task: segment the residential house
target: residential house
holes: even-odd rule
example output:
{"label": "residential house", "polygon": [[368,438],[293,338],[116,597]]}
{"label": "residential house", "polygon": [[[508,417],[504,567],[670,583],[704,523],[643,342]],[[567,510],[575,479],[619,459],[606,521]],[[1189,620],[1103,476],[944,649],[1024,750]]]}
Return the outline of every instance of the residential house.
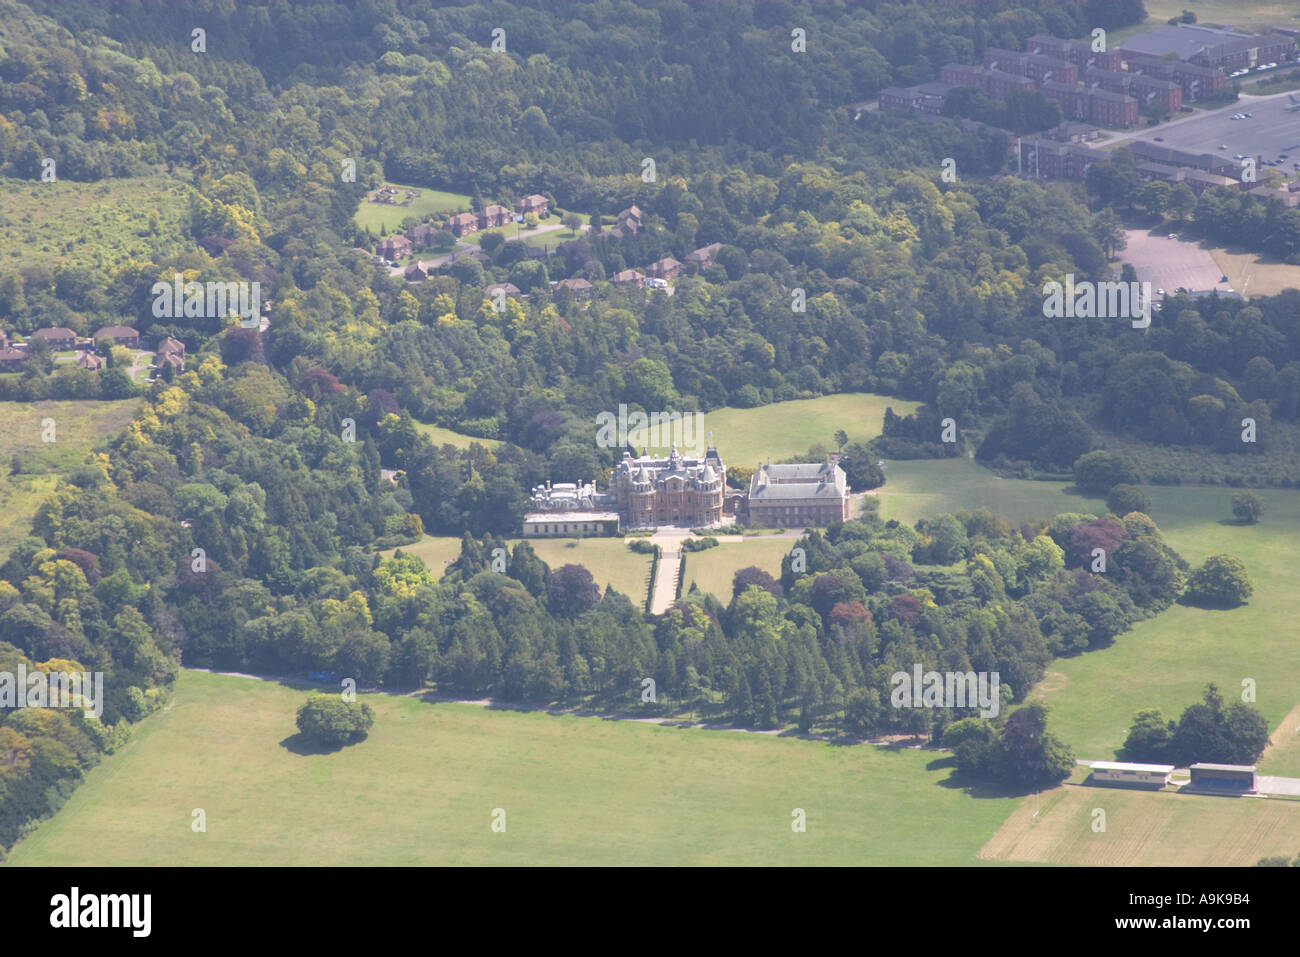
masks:
{"label": "residential house", "polygon": [[77,361],[77,365],[81,368],[93,371],[97,371],[105,365],[105,358],[95,353],[86,351],[79,354]]}
{"label": "residential house", "polygon": [[32,340],[44,340],[52,351],[71,351],[76,347],[77,336],[72,330],[62,327],[51,327],[37,330],[30,335]]}
{"label": "residential house", "polygon": [[684,264],[672,257],[666,257],[650,265],[645,270],[647,277],[668,280],[674,279],[681,275]]}
{"label": "residential house", "polygon": [[591,298],[594,288],[591,282],[582,278],[571,278],[556,282],[556,288],[563,287],[571,290],[574,295],[575,299],[587,299]]}
{"label": "residential house", "polygon": [[686,255],[686,265],[698,272],[708,268],[714,263],[714,258],[721,247],[721,242],[716,242],[695,250]]}
{"label": "residential house", "polygon": [[108,326],[100,329],[94,335],[94,341],[98,342],[104,339],[111,339],[114,344],[132,348],[139,348],[140,342],[139,333],[133,328],[122,326]]}
{"label": "residential house", "polygon": [[492,204],[485,207],[478,215],[478,229],[506,226],[512,219],[511,212],[507,207],[496,204]]}
{"label": "residential house", "polygon": [[477,231],[479,227],[479,220],[476,214],[467,212],[451,216],[447,222],[447,226],[458,238]]}
{"label": "residential house", "polygon": [[378,243],[376,251],[381,258],[394,261],[410,253],[412,249],[412,243],[407,237],[400,235],[393,235]]}
{"label": "residential house", "polygon": [[186,348],[183,342],[169,336],[165,338],[157,345],[156,350],[157,365],[160,367],[165,363],[172,366],[173,370],[178,373],[183,370],[185,360]]}
{"label": "residential house", "polygon": [[629,284],[642,285],[646,277],[644,273],[634,269],[627,269],[617,273],[612,277],[611,282],[617,284]]}
{"label": "residential house", "polygon": [[426,247],[431,245],[435,236],[441,231],[440,227],[434,224],[426,224],[428,223],[415,226],[406,234],[414,246]]}
{"label": "residential house", "polygon": [[525,215],[530,212],[542,216],[549,215],[549,201],[546,197],[539,194],[532,194],[525,197],[515,205],[515,211],[521,215]]}
{"label": "residential house", "polygon": [[28,352],[6,347],[0,349],[0,372],[21,372],[23,364],[28,360]]}
{"label": "residential house", "polygon": [[428,270],[424,263],[417,261],[406,268],[404,272],[404,277],[407,281],[414,282],[418,282],[423,281],[428,278]]}
{"label": "residential house", "polygon": [[634,235],[643,228],[643,219],[642,212],[637,206],[633,205],[619,212],[617,219],[617,225],[627,232]]}
{"label": "residential house", "polygon": [[506,282],[504,283],[496,283],[489,285],[485,288],[485,294],[489,297],[496,298],[498,291],[509,297],[519,297],[521,293],[520,289],[512,283]]}

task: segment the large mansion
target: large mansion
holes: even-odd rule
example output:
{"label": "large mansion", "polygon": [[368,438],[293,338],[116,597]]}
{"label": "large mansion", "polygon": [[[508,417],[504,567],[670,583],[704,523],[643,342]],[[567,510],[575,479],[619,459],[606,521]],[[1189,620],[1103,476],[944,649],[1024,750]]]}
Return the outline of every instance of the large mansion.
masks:
{"label": "large mansion", "polygon": [[658,458],[647,454],[634,458],[626,450],[612,477],[611,486],[617,508],[627,525],[634,528],[660,525],[713,526],[722,522],[726,470],[715,448],[709,447],[702,458],[684,458],[674,445],[668,458]]}

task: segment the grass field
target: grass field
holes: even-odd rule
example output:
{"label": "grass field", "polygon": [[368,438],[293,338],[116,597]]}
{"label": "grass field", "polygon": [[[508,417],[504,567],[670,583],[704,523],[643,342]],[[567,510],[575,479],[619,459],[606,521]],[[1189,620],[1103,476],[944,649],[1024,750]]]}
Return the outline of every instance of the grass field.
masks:
{"label": "grass field", "polygon": [[1277,0],[1266,2],[1262,0],[1143,0],[1148,19],[1141,25],[1107,32],[1108,45],[1117,46],[1134,35],[1165,25],[1169,19],[1181,15],[1185,9],[1197,14],[1198,23],[1203,25],[1214,23],[1258,31],[1268,27],[1296,27],[1299,14],[1294,3]]}
{"label": "grass field", "polygon": [[1288,288],[1300,288],[1300,267],[1272,260],[1258,253],[1219,246],[1209,248],[1209,252],[1224,275],[1229,277],[1229,285],[1238,292],[1250,296],[1267,296],[1274,295]]}
{"label": "grass field", "polygon": [[688,553],[686,557],[686,576],[683,586],[683,596],[688,592],[693,582],[703,591],[710,592],[726,604],[731,600],[733,577],[740,568],[756,566],[779,578],[782,559],[796,543],[793,539],[757,537],[738,542],[726,542],[705,551]]}
{"label": "grass field", "polygon": [[418,431],[428,436],[435,446],[449,444],[459,449],[467,449],[474,443],[480,444],[490,449],[495,449],[502,444],[500,440],[483,438],[466,435],[437,425],[415,422]]}
{"label": "grass field", "polygon": [[[39,505],[54,488],[57,478],[81,464],[87,452],[125,427],[138,408],[140,399],[113,401],[45,401],[33,403],[0,402],[0,561],[16,541],[26,535]],[[46,418],[54,420],[54,443],[42,441],[43,423]],[[15,454],[24,461],[23,471],[16,475],[10,471]]]}
{"label": "grass field", "polygon": [[383,228],[390,234],[399,229],[401,222],[410,215],[422,220],[426,216],[446,216],[459,209],[468,209],[472,200],[469,195],[393,183],[386,183],[400,191],[410,189],[419,190],[420,194],[408,207],[369,202],[363,198],[354,220],[361,229],[368,229],[377,237]]}
{"label": "grass field", "polygon": [[[1068,783],[1037,796],[1039,816],[1034,822],[1035,797],[1025,798],[978,854],[984,860],[1091,866],[1251,866],[1264,856],[1284,855],[1291,859],[1300,849],[1300,801],[1181,794],[1174,791],[1153,792],[1081,785],[1089,769],[1079,768]],[[1097,808],[1104,812],[1105,830],[1093,831]]]}
{"label": "grass field", "polygon": [[[101,270],[115,268],[132,259],[159,262],[180,250],[181,218],[187,214],[189,187],[160,173],[145,177],[84,183],[61,180],[49,183],[0,177],[0,191],[6,199],[0,210],[0,268],[44,262]],[[156,228],[151,226],[151,217],[156,217]]]}
{"label": "grass field", "polygon": [[[951,770],[930,751],[839,746],[761,734],[664,728],[643,723],[504,711],[383,695],[365,695],[377,715],[368,740],[331,754],[295,754],[294,714],[306,692],[259,680],[186,671],[178,680],[174,704],[143,722],[131,744],[93,769],[62,810],[12,850],[10,865],[539,865],[723,865],[974,864],[980,847],[1019,802],[1014,798],[970,794],[946,785]],[[506,811],[506,833],[489,829],[494,808]],[[806,833],[791,831],[793,809],[807,812]],[[192,810],[206,812],[207,833],[191,831]]]}
{"label": "grass field", "polygon": [[[460,539],[452,536],[441,537],[425,535],[420,541],[408,546],[403,546],[399,549],[405,554],[411,554],[422,559],[435,578],[440,578],[446,570],[446,565],[458,557],[460,552]],[[397,549],[391,549],[380,552],[385,557],[391,556]]]}
{"label": "grass field", "polygon": [[[867,441],[880,435],[885,408],[890,407],[902,417],[916,410],[918,403],[873,394],[851,393],[777,403],[749,409],[725,407],[703,414],[702,432],[711,432],[724,464],[753,468],[770,457],[774,461],[805,454],[811,446],[819,442],[833,449],[835,430],[844,430],[851,441]],[[635,448],[648,445],[652,451],[666,451],[669,443],[659,446],[650,445],[640,429],[628,435]],[[702,445],[708,438],[702,435],[698,439]]]}
{"label": "grass field", "polygon": [[[555,539],[528,539],[529,544],[541,559],[554,569],[566,564],[579,564],[587,568],[602,590],[611,585],[639,606],[645,601],[648,586],[651,556],[634,552],[619,538]],[[426,536],[420,542],[400,548],[404,553],[419,556],[437,578],[445,572],[447,563],[456,559],[460,552],[460,539],[453,537]],[[394,549],[380,553],[386,556],[393,554]],[[518,540],[508,542],[512,549]]]}

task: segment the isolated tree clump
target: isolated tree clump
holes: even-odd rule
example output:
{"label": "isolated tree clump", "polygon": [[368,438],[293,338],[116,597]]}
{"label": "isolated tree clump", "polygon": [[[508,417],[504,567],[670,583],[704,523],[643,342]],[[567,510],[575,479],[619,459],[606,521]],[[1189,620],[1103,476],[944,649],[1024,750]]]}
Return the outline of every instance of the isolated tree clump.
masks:
{"label": "isolated tree clump", "polygon": [[1184,596],[1189,603],[1203,607],[1230,608],[1243,604],[1253,592],[1253,586],[1249,580],[1244,563],[1239,559],[1232,556],[1216,554],[1208,557],[1204,564],[1195,570],[1189,577]]}
{"label": "isolated tree clump", "polygon": [[1115,515],[1122,517],[1133,512],[1149,514],[1151,506],[1150,498],[1140,486],[1125,483],[1121,483],[1112,487],[1107,495],[1106,504],[1109,511]]}
{"label": "isolated tree clump", "polygon": [[1076,485],[1082,492],[1103,495],[1119,484],[1137,484],[1138,475],[1130,463],[1123,456],[1099,450],[1083,454],[1074,462],[1074,476]]}
{"label": "isolated tree clump", "polygon": [[361,741],[365,738],[374,721],[373,709],[364,702],[344,701],[338,694],[312,694],[297,712],[297,727],[304,736],[320,744],[336,747]]}
{"label": "isolated tree clump", "polygon": [[1254,524],[1258,522],[1263,509],[1262,503],[1257,496],[1249,492],[1240,492],[1233,495],[1231,505],[1234,516],[1241,522],[1245,524]]}

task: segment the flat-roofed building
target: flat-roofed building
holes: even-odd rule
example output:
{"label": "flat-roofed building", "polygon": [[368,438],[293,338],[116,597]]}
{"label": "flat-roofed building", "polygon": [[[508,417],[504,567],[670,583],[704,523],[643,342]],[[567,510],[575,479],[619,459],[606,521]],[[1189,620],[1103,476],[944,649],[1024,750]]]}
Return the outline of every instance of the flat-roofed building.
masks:
{"label": "flat-roofed building", "polygon": [[1170,775],[1174,769],[1174,765],[1098,761],[1091,764],[1091,780],[1095,783],[1133,787],[1159,789],[1167,785]]}
{"label": "flat-roofed building", "polygon": [[1217,791],[1229,793],[1243,793],[1254,792],[1256,785],[1256,766],[1251,766],[1209,763],[1196,763],[1189,766],[1191,779],[1190,787],[1197,790]]}
{"label": "flat-roofed building", "polygon": [[561,511],[529,513],[524,516],[522,524],[523,537],[564,537],[616,535],[620,533],[620,517],[617,511]]}

